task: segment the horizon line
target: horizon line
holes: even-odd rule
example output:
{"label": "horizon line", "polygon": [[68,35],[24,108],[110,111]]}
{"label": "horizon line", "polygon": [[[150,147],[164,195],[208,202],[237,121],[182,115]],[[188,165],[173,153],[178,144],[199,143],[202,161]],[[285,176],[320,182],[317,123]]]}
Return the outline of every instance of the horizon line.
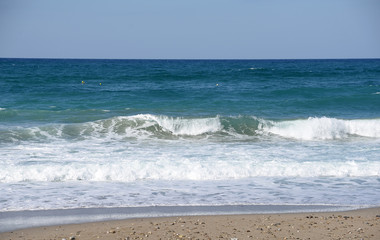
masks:
{"label": "horizon line", "polygon": [[41,60],[152,60],[181,61],[224,61],[233,60],[237,61],[242,60],[240,61],[259,60],[376,60],[380,59],[380,57],[357,58],[73,58],[39,57],[0,57],[0,59],[18,59]]}

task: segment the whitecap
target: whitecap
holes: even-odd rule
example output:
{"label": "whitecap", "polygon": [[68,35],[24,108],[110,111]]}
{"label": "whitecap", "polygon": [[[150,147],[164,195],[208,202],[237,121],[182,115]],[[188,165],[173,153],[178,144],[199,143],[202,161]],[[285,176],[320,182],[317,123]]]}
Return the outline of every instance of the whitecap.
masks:
{"label": "whitecap", "polygon": [[269,125],[263,125],[263,131],[284,137],[305,140],[326,140],[347,138],[351,135],[366,137],[380,138],[380,119],[368,119],[346,120],[324,117],[319,118],[311,117],[307,119],[293,120],[289,121],[273,122]]}

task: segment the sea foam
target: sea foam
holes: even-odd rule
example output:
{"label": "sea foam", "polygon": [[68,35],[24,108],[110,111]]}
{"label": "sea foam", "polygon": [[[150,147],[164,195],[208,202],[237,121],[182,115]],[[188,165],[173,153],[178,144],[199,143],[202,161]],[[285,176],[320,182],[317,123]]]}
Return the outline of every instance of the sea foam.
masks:
{"label": "sea foam", "polygon": [[[74,162],[62,164],[57,163],[25,162],[23,164],[10,166],[2,166],[0,173],[0,183],[39,181],[40,182],[91,181],[103,181],[132,182],[146,180],[174,180],[178,181],[187,180],[217,180],[240,179],[256,177],[347,177],[380,176],[380,162],[360,162],[360,164],[354,161],[328,162],[310,162],[284,161],[278,160],[258,162],[259,161],[221,161],[213,159],[208,162],[192,160],[180,155],[167,156],[167,160],[159,156],[155,159],[144,161],[144,155],[135,157],[139,160],[127,159],[120,159],[120,161],[100,162]],[[207,158],[206,153],[203,151],[202,155]],[[145,157],[153,158],[148,153]],[[172,159],[176,156],[177,160]]]}
{"label": "sea foam", "polygon": [[326,140],[346,138],[353,135],[365,137],[378,138],[380,137],[380,119],[358,120],[346,120],[324,117],[319,118],[312,118],[288,121],[272,122],[263,127],[264,131],[284,137],[305,140]]}

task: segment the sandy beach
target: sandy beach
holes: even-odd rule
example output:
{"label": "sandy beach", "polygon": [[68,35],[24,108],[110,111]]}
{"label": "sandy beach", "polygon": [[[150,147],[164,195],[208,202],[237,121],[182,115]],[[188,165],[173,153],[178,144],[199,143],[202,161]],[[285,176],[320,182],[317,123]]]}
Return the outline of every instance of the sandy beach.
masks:
{"label": "sandy beach", "polygon": [[123,240],[130,239],[226,239],[230,240],[235,239],[380,239],[380,208],[370,208],[343,212],[290,213],[277,214],[224,215],[206,216],[193,216],[131,219],[89,223],[62,225],[24,229],[10,232],[0,233],[0,240],[27,239],[64,239],[68,240],[79,239],[87,240],[94,239],[119,239]]}

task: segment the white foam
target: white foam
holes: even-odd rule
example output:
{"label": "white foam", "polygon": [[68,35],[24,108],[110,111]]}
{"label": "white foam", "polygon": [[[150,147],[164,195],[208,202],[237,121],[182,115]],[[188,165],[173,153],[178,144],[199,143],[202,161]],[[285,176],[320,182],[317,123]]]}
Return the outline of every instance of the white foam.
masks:
{"label": "white foam", "polygon": [[350,177],[373,176],[380,176],[380,162],[366,162],[358,164],[354,161],[332,162],[306,162],[300,163],[295,161],[289,162],[284,162],[274,161],[257,163],[216,161],[206,162],[183,159],[180,161],[171,161],[164,159],[159,159],[155,161],[141,161],[133,160],[120,163],[113,162],[109,163],[95,163],[91,164],[85,163],[55,164],[33,164],[22,166],[17,165],[5,167],[0,170],[0,182],[5,183],[31,181],[47,182],[68,181],[103,181],[132,182],[144,180],[215,180],[238,179],[257,177]]}
{"label": "white foam", "polygon": [[[342,204],[342,199],[347,203],[359,204],[364,203],[379,204],[378,180],[380,176],[379,139],[367,138],[359,138],[352,141],[292,141],[276,137],[264,138],[260,135],[256,136],[259,140],[250,141],[225,141],[220,139],[191,137],[166,140],[149,138],[148,141],[136,139],[125,139],[126,135],[151,134],[156,131],[150,128],[163,128],[164,124],[158,123],[160,117],[149,115],[135,115],[70,125],[46,126],[33,129],[25,129],[29,132],[35,130],[35,134],[48,141],[27,141],[22,144],[2,144],[0,158],[0,209],[76,208],[81,207],[180,204],[281,203],[333,203]],[[264,128],[276,123],[258,119]],[[217,118],[210,118],[210,122],[204,125],[218,126],[213,123]],[[178,124],[191,133],[193,129]],[[173,118],[173,123],[183,120]],[[83,137],[77,141],[76,136]]]}
{"label": "white foam", "polygon": [[284,137],[305,140],[319,140],[340,139],[348,137],[350,135],[354,135],[366,137],[379,138],[380,136],[380,119],[344,120],[332,118],[322,117],[320,118],[310,118],[303,120],[299,120],[276,122],[271,122],[270,124],[266,124],[262,127],[264,131]]}
{"label": "white foam", "polygon": [[[380,165],[376,143],[364,146],[354,143],[320,146],[316,149],[312,146],[283,142],[255,144],[248,143],[244,144],[227,143],[221,144],[211,143],[206,140],[202,142],[179,141],[162,143],[149,141],[140,143],[120,141],[107,142],[95,140],[87,140],[76,143],[59,142],[39,144],[19,145],[7,150],[5,149],[0,157],[0,182],[5,183],[31,181],[49,182],[60,181],[105,181],[132,182],[144,180],[217,180],[240,179],[255,177],[318,177],[331,176],[335,177],[370,176],[380,176]],[[318,153],[324,152],[323,157]],[[55,149],[60,149],[59,154]]]}

